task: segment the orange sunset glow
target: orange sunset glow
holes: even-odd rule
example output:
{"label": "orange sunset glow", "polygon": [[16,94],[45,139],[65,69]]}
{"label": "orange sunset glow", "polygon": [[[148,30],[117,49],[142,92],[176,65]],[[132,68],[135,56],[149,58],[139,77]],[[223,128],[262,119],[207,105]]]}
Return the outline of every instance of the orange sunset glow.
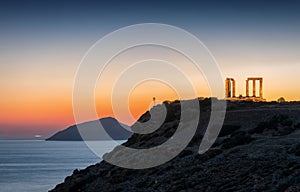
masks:
{"label": "orange sunset glow", "polygon": [[[1,78],[6,80],[0,82],[3,90],[0,101],[1,108],[0,115],[0,122],[2,126],[9,127],[15,126],[17,130],[24,129],[24,135],[32,135],[32,131],[37,134],[41,132],[48,134],[74,123],[72,108],[72,88],[74,75],[76,70],[76,66],[69,69],[69,73],[64,77],[58,73],[60,68],[56,69],[48,68],[50,69],[27,71],[23,72],[10,70],[11,73],[16,73],[17,75],[2,74]],[[228,76],[234,76],[237,81],[237,94],[241,94],[245,95],[245,77],[255,74],[264,77],[264,95],[267,100],[275,100],[282,96],[289,100],[295,100],[299,99],[300,91],[294,88],[298,83],[292,79],[297,77],[299,70],[286,65],[279,65],[271,71],[267,64],[254,64],[244,67],[242,65],[234,65],[224,66],[221,58],[219,61],[221,71]],[[153,97],[160,101],[178,99],[176,93],[166,84],[151,81],[142,83],[133,89],[129,98],[129,107],[131,115],[126,112],[123,116],[117,115],[121,122],[131,124],[151,106]],[[115,116],[110,105],[111,95],[110,96],[111,87],[107,87],[100,90],[96,89],[95,103],[99,117]],[[209,88],[204,78],[200,73],[200,76],[191,72],[190,76],[195,85],[198,97],[206,97],[210,96]],[[278,81],[278,77],[283,76],[283,71],[289,74],[290,78],[282,78]],[[120,101],[125,102],[128,98],[120,97]],[[115,79],[111,78],[107,82],[113,83]],[[56,74],[56,78],[52,78],[52,74]],[[134,70],[132,74],[137,73]],[[8,131],[1,131],[4,133]]]}
{"label": "orange sunset glow", "polygon": [[125,105],[111,105],[110,98],[108,98],[105,100],[100,100],[95,104],[98,106],[102,106],[97,108],[97,113],[98,111],[99,116],[111,116],[115,117],[121,121],[130,124],[134,123],[140,116],[152,107],[154,103],[153,98],[155,95],[156,100],[155,104],[159,104],[166,100],[175,100],[179,98],[176,92],[170,87],[160,82],[154,81],[148,81],[141,84],[134,88],[129,96],[127,103],[125,98],[120,98],[119,102],[125,102]]}
{"label": "orange sunset glow", "polygon": [[[18,75],[12,75],[4,74],[0,77],[6,81],[0,81],[2,89],[0,104],[1,108],[0,115],[0,122],[2,126],[7,127],[15,126],[17,130],[24,129],[24,135],[32,135],[32,132],[37,133],[43,132],[48,134],[74,123],[72,108],[72,88],[74,75],[76,70],[76,66],[69,69],[69,73],[65,77],[59,76],[53,79],[51,74],[62,73],[53,68],[45,69],[49,75],[44,75],[44,70],[22,72],[10,70],[10,73],[15,73]],[[267,64],[254,64],[244,67],[243,64],[223,66],[222,58],[218,60],[222,71],[228,76],[234,76],[237,81],[237,94],[241,94],[245,95],[245,77],[255,75],[264,77],[264,95],[267,100],[275,100],[282,96],[288,100],[299,100],[300,90],[293,88],[298,86],[296,81],[292,79],[297,78],[299,70],[294,68],[289,65],[278,65],[270,70]],[[169,87],[161,83],[146,82],[136,87],[132,92],[129,99],[129,107],[132,117],[127,114],[119,118],[121,122],[130,124],[142,114],[151,106],[153,97],[160,101],[178,99],[176,93]],[[103,91],[96,91],[96,97],[95,101],[99,117],[111,116],[115,116],[110,105],[110,94]],[[196,86],[198,97],[204,96],[205,97],[210,96],[209,90],[203,76],[190,75]],[[278,77],[286,77],[279,80]],[[289,77],[283,76],[287,73]],[[127,98],[122,97],[123,101]],[[8,132],[1,130],[2,133]],[[110,90],[109,86],[106,90]],[[230,59],[231,63],[234,60]]]}

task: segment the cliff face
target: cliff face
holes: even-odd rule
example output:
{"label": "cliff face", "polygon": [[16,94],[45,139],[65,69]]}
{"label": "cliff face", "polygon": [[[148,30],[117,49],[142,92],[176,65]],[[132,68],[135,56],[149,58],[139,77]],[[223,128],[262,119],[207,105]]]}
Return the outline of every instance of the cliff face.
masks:
{"label": "cliff face", "polygon": [[[186,148],[176,157],[170,161],[157,167],[140,170],[125,169],[109,164],[104,161],[80,171],[75,170],[72,176],[67,177],[64,183],[58,185],[51,192],[62,191],[109,191],[209,191],[300,191],[300,103],[281,104],[271,103],[228,103],[228,109],[223,127],[216,142],[212,148],[204,154],[198,155],[198,149],[210,116],[210,100],[199,101],[201,111],[200,122],[195,136]],[[147,148],[159,145],[171,137],[175,131],[180,119],[180,102],[165,103],[169,112],[164,123],[159,129],[149,134],[133,134],[124,145],[134,148]],[[140,123],[149,120],[151,113],[147,112],[139,119]],[[106,156],[114,155],[114,150]]]}

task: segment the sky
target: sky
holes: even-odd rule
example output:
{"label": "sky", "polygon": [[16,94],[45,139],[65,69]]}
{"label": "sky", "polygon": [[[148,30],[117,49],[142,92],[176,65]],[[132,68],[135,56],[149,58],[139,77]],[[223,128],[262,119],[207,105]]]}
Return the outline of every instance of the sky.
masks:
{"label": "sky", "polygon": [[[216,60],[224,77],[232,77],[236,79],[237,85],[237,94],[245,94],[245,81],[247,77],[256,76],[264,78],[264,97],[268,100],[275,100],[282,96],[287,100],[300,100],[299,77],[300,67],[300,3],[293,1],[186,1],[179,2],[167,1],[111,1],[107,2],[95,1],[12,1],[2,2],[0,8],[0,137],[32,137],[36,135],[48,136],[74,123],[72,104],[72,93],[75,75],[81,60],[89,48],[103,36],[120,28],[139,23],[162,23],[177,26],[191,33],[201,40],[210,51]],[[147,81],[138,85],[132,90],[129,100],[129,109],[132,114],[122,116],[122,112],[118,117],[122,122],[130,124],[151,106],[153,95],[158,101],[178,99],[176,91],[162,82],[154,81]],[[96,110],[101,117],[114,115],[111,105],[107,100],[110,95],[106,93],[110,88],[107,84],[107,89],[102,89],[100,85],[96,90]],[[210,96],[209,89],[204,77],[191,75],[196,87],[198,96]],[[149,54],[146,47],[142,54]],[[88,115],[81,120],[90,120]],[[149,63],[144,66],[156,65]],[[131,77],[135,77],[133,70]]]}

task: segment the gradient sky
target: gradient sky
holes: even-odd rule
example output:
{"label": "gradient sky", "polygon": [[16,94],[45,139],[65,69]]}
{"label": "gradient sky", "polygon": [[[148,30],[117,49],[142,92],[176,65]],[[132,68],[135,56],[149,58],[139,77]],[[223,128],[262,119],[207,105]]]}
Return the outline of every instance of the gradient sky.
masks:
{"label": "gradient sky", "polygon": [[[181,2],[137,1],[111,1],[107,2],[87,1],[25,1],[17,1],[1,2],[0,11],[0,84],[1,91],[0,100],[0,137],[31,137],[35,135],[49,136],[56,131],[74,123],[72,111],[72,88],[76,70],[84,54],[95,42],[106,34],[125,26],[140,23],[154,22],[174,25],[184,29],[195,35],[205,44],[215,57],[224,76],[233,77],[237,82],[237,94],[245,94],[245,79],[249,76],[264,76],[264,96],[269,100],[275,100],[282,96],[288,100],[300,100],[300,94],[299,84],[300,80],[300,27],[299,23],[300,15],[300,4],[296,1],[201,1],[193,2],[185,1]],[[151,105],[152,97],[155,94],[158,100],[177,99],[175,92],[158,82],[147,82],[138,86],[132,93],[130,108],[132,115],[136,118]],[[100,99],[95,103],[103,109],[99,114],[103,116],[112,115],[111,107]],[[206,86],[202,83],[203,77],[199,77],[199,96],[209,96]],[[149,86],[153,87],[158,92],[146,92]],[[133,123],[124,117],[125,123]]]}

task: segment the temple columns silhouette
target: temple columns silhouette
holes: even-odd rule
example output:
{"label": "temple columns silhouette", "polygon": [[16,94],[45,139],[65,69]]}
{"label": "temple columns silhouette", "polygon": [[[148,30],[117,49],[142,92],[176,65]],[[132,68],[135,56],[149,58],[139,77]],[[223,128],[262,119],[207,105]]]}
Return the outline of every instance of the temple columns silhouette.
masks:
{"label": "temple columns silhouette", "polygon": [[235,85],[235,80],[232,78],[226,78],[225,83],[225,93],[227,98],[231,97],[235,97],[235,88],[236,90]]}
{"label": "temple columns silhouette", "polygon": [[[252,91],[253,92],[252,97],[256,97],[263,98],[263,78],[255,78],[251,77],[253,78],[248,78],[246,81],[246,97],[249,97],[249,81],[252,81],[253,86]],[[259,96],[256,95],[256,81],[259,81]]]}
{"label": "temple columns silhouette", "polygon": [[[257,102],[266,101],[263,97],[263,78],[259,77],[251,77],[246,79],[246,96],[242,96],[240,93],[239,97],[236,97],[236,83],[234,79],[232,78],[226,78],[225,83],[225,96],[226,100],[237,101],[252,101]],[[249,92],[250,86],[249,81],[253,82],[252,83],[252,95],[250,95],[250,90]],[[259,87],[259,93],[257,96],[257,92],[256,90],[256,89],[258,85]],[[259,84],[257,85],[256,82],[259,81]]]}

